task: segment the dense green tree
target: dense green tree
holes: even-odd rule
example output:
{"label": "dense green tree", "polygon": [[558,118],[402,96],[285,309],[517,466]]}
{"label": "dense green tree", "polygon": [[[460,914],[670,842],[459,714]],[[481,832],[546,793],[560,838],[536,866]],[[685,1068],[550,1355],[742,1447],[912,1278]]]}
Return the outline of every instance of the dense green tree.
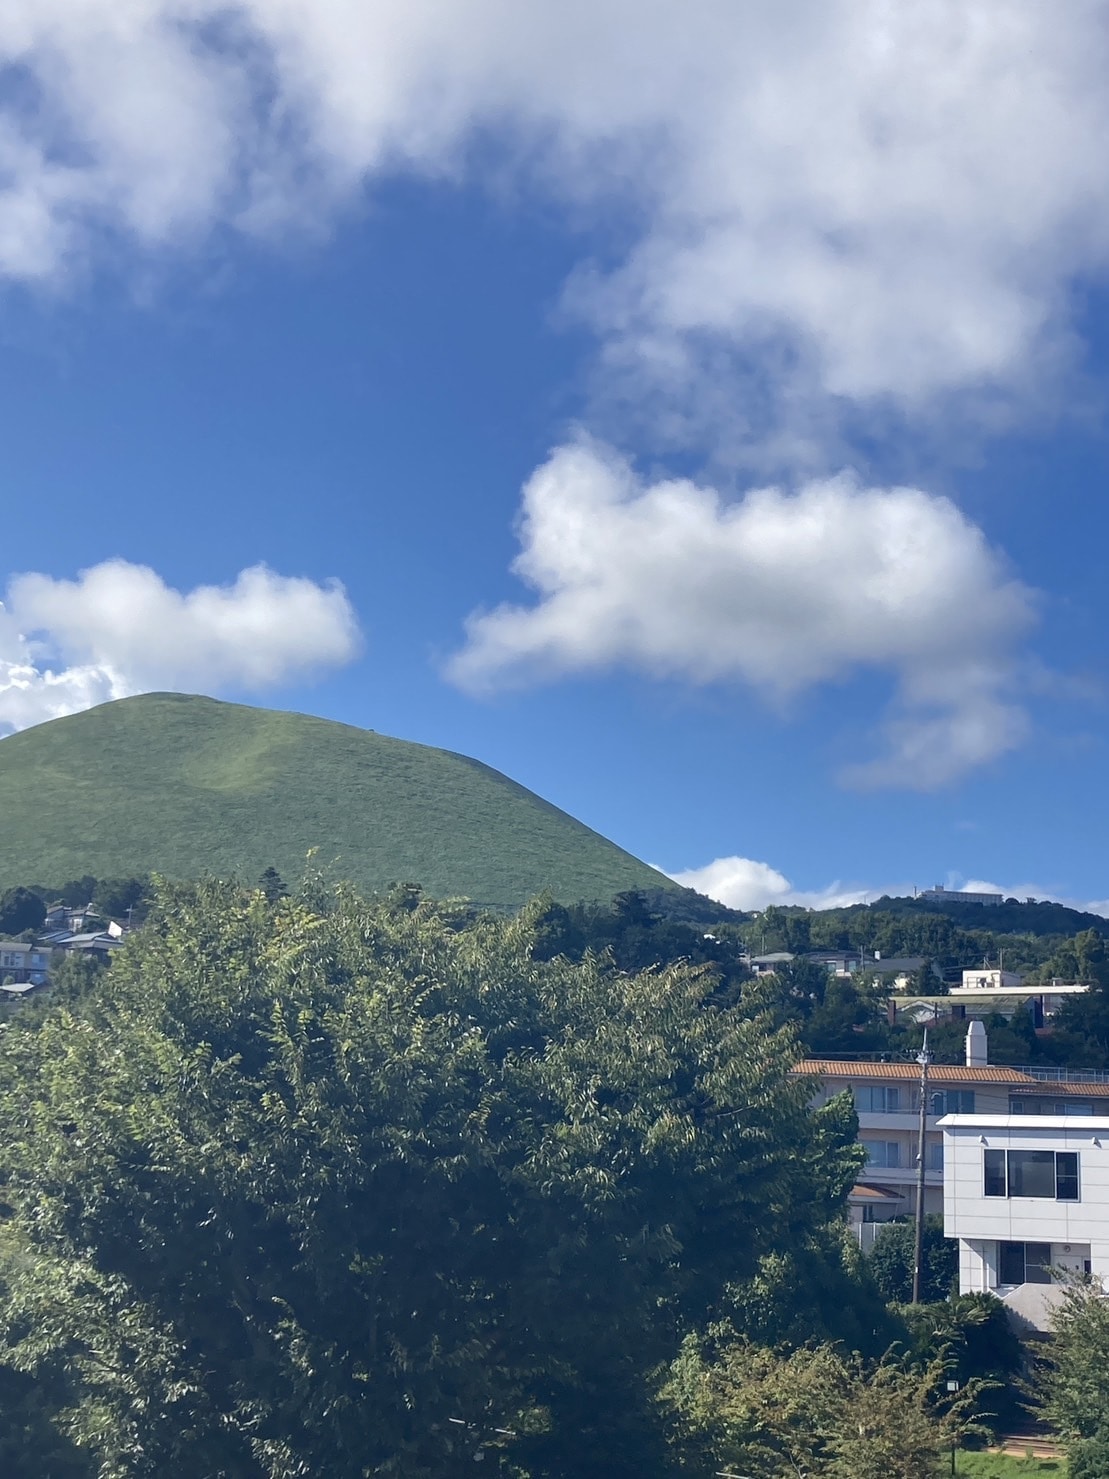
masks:
{"label": "dense green tree", "polygon": [[26,931],[36,931],[41,929],[46,915],[46,907],[39,895],[24,887],[14,887],[0,895],[0,934],[10,937],[21,934]]}
{"label": "dense green tree", "polygon": [[449,1420],[513,1429],[512,1463],[534,1479],[578,1473],[661,1476],[667,1468],[649,1398],[653,1371],[672,1357],[683,1330],[710,1319],[728,1285],[751,1278],[774,1248],[801,1245],[834,1217],[853,1166],[848,1119],[809,1114],[807,1085],[789,1076],[796,1046],[766,1015],[715,1008],[713,971],[688,965],[630,975],[596,957],[535,959],[535,909],[514,920],[467,917],[422,901],[414,910],[352,896],[281,902],[214,884],[160,889],[152,918],[81,1000],[6,1031],[0,1040],[0,1108],[5,1122],[3,1361],[44,1384],[73,1388],[59,1428],[93,1455],[101,1477],[387,1476],[445,1479],[473,1454],[474,1432]]}
{"label": "dense green tree", "polygon": [[[886,1223],[877,1234],[869,1259],[871,1270],[878,1287],[886,1299],[898,1303],[908,1303],[911,1298],[915,1252],[915,1223],[901,1220]],[[946,1299],[951,1293],[958,1271],[956,1242],[944,1237],[942,1216],[928,1215],[924,1221],[922,1252],[922,1303],[930,1303]]]}
{"label": "dense green tree", "polygon": [[1076,1278],[1069,1283],[1053,1318],[1054,1338],[1046,1358],[1044,1414],[1061,1437],[1073,1474],[1083,1479],[1101,1479],[1109,1470],[1097,1466],[1109,1446],[1109,1383],[1105,1382],[1109,1364],[1109,1306],[1098,1281]]}
{"label": "dense green tree", "polygon": [[939,1358],[946,1362],[948,1375],[958,1381],[962,1389],[976,1382],[981,1395],[973,1416],[995,1432],[1019,1431],[1029,1420],[1022,1401],[1025,1352],[1003,1303],[992,1293],[959,1295],[936,1303],[904,1306],[898,1311],[911,1333],[914,1362],[924,1369]]}
{"label": "dense green tree", "polygon": [[97,880],[91,875],[85,875],[80,878],[68,881],[58,888],[45,890],[52,902],[56,899],[73,908],[79,908],[89,903],[95,891]]}
{"label": "dense green tree", "polygon": [[274,905],[281,899],[287,896],[288,890],[277,869],[271,865],[264,870],[259,879],[258,886],[267,902]]}
{"label": "dense green tree", "polygon": [[699,1444],[703,1457],[702,1473],[737,1472],[752,1479],[798,1479],[935,1479],[940,1453],[965,1426],[968,1406],[978,1395],[973,1388],[948,1405],[943,1394],[946,1367],[941,1359],[922,1370],[891,1357],[869,1364],[826,1343],[783,1354],[738,1338],[727,1325],[718,1325],[704,1338],[688,1337],[663,1392],[692,1441]]}
{"label": "dense green tree", "polygon": [[1061,947],[1043,969],[1043,976],[1088,982],[1091,988],[1084,994],[1066,998],[1055,1019],[1053,1043],[1061,1059],[1075,1066],[1099,1069],[1109,1066],[1109,961],[1102,936],[1092,930],[1081,933]]}
{"label": "dense green tree", "polygon": [[1105,1479],[1109,1474],[1109,1429],[1100,1429],[1088,1438],[1073,1440],[1067,1444],[1068,1479]]}
{"label": "dense green tree", "polygon": [[134,916],[138,912],[149,887],[148,880],[136,877],[97,880],[91,895],[91,901],[101,918],[135,922]]}

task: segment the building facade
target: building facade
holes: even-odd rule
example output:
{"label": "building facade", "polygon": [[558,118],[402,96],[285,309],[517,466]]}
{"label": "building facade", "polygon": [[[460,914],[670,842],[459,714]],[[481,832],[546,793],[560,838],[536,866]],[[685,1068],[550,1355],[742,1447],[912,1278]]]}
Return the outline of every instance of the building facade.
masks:
{"label": "building facade", "polygon": [[[915,1214],[918,1175],[917,1157],[920,1103],[920,1068],[915,1062],[817,1059],[803,1061],[796,1071],[814,1080],[814,1107],[845,1090],[851,1091],[859,1121],[859,1140],[868,1153],[867,1163],[849,1199],[849,1214],[853,1229],[865,1249],[870,1246],[882,1222]],[[925,1123],[925,1213],[937,1215],[945,1211],[945,1159],[948,1144],[940,1122],[951,1116],[1010,1117],[1022,1124],[1043,1115],[1090,1120],[1099,1115],[1109,1116],[1109,1075],[1067,1075],[1065,1070],[1044,1070],[976,1064],[930,1066]],[[986,1055],[985,1034],[976,1023],[977,1041]]]}
{"label": "building facade", "polygon": [[18,985],[25,984],[39,985],[46,981],[49,964],[49,949],[40,945],[17,940],[0,940],[0,982]]}
{"label": "building facade", "polygon": [[1061,1293],[1054,1270],[1092,1274],[1109,1294],[1109,1101],[1076,1113],[1056,1096],[1048,1094],[1014,1114],[950,1114],[940,1122],[944,1141],[944,1234],[958,1241],[960,1293],[992,1291],[1034,1330],[1049,1329],[1051,1312]]}

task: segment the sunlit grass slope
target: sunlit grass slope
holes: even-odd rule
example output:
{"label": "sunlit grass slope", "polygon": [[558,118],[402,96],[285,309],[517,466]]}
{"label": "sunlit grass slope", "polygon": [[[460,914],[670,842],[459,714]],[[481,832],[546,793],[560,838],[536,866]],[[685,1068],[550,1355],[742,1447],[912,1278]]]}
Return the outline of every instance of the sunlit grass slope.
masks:
{"label": "sunlit grass slope", "polygon": [[33,882],[58,883],[87,873],[109,878],[158,871],[180,879],[208,874],[253,880],[272,863],[288,881],[300,878],[310,848],[330,875],[373,889],[398,881],[417,881],[433,896],[463,896],[498,907],[513,907],[546,888],[563,901],[607,898],[624,889],[668,887],[664,876],[489,766],[459,755],[313,717],[225,703],[199,696],[152,694],[113,702],[0,740],[0,887]]}

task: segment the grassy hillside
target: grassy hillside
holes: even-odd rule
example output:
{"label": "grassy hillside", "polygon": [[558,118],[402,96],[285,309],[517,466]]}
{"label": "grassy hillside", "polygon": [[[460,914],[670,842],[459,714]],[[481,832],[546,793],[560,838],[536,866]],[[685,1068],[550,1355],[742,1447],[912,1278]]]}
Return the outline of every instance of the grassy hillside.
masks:
{"label": "grassy hillside", "polygon": [[35,727],[0,741],[0,816],[4,818],[0,885],[59,881],[89,873],[102,878],[157,871],[176,877],[233,874],[252,881],[271,863],[289,880],[300,877],[310,847],[329,871],[371,889],[401,880],[420,882],[432,895],[463,895],[494,906],[513,907],[546,888],[565,901],[610,897],[623,889],[673,887],[662,875],[502,774],[470,758],[317,718],[242,706],[194,696],[154,694],[126,699]]}

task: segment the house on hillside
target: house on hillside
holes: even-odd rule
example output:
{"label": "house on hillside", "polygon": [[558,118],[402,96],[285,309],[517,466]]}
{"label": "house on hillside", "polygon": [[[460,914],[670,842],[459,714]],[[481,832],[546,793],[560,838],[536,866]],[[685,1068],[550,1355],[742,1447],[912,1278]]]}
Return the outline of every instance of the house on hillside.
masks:
{"label": "house on hillside", "polygon": [[955,1113],[939,1122],[944,1140],[944,1234],[958,1241],[960,1293],[990,1291],[1002,1299],[1022,1324],[1036,1331],[1049,1331],[1052,1312],[1063,1292],[1054,1271],[1093,1275],[1109,1294],[1109,1098],[1089,1103],[1079,1114],[1074,1111],[1075,1100],[1052,1091],[1033,1107],[1026,1104],[1016,1113]]}
{"label": "house on hillside", "polygon": [[[1021,1012],[1029,1013],[1036,1030],[1049,1029],[1059,1008],[1068,997],[1089,991],[1089,983],[1053,981],[1049,984],[1023,981],[1021,977],[995,971],[963,971],[964,983],[941,995],[921,994],[906,990],[894,991],[887,1002],[888,1018],[891,1024],[907,1019],[921,1025],[953,1020],[984,1019],[995,1014],[1011,1019]],[[983,977],[987,978],[984,985],[979,983]],[[990,976],[1000,978],[994,983]]]}
{"label": "house on hillside", "polygon": [[51,948],[65,952],[74,952],[97,955],[105,959],[122,943],[125,931],[117,924],[110,922],[106,929],[98,931],[89,931],[78,933],[61,933],[44,937],[44,943],[49,943]]}
{"label": "house on hillside", "polygon": [[51,904],[47,910],[43,928],[45,933],[75,933],[84,931],[89,920],[98,917],[91,903],[80,906],[72,906],[59,901]]}
{"label": "house on hillside", "polygon": [[[811,1059],[799,1063],[795,1072],[812,1078],[816,1087],[813,1103],[818,1106],[846,1089],[852,1093],[859,1121],[859,1140],[868,1153],[867,1162],[849,1198],[849,1221],[864,1250],[871,1246],[881,1223],[915,1213],[920,1099],[920,1067],[914,1062],[885,1062],[860,1059]],[[944,1208],[944,1135],[939,1122],[949,1115],[981,1114],[1032,1117],[1047,1112],[1069,1117],[1109,1116],[1109,1075],[1076,1071],[988,1065],[984,1030],[978,1025],[973,1047],[968,1043],[968,1063],[930,1066],[925,1135],[925,1212],[939,1214]]]}
{"label": "house on hillside", "polygon": [[49,950],[41,944],[15,940],[0,939],[0,982],[20,986],[38,986],[46,983],[49,964]]}
{"label": "house on hillside", "polygon": [[[856,975],[892,977],[895,986],[908,985],[912,978],[926,966],[926,957],[884,957],[880,951],[869,952],[856,949],[840,950],[821,950],[808,952],[805,959],[821,965],[838,978],[846,978]],[[933,963],[930,972],[938,983],[943,979],[939,968]]]}
{"label": "house on hillside", "polygon": [[780,951],[755,956],[747,955],[742,959],[755,976],[772,974],[782,966],[791,962],[796,958],[792,952]]}
{"label": "house on hillside", "polygon": [[[844,979],[860,974],[872,977],[890,977],[895,989],[907,988],[911,981],[926,965],[926,957],[884,957],[880,951],[869,952],[856,949],[837,950],[829,949],[807,952],[800,958],[825,968],[831,975]],[[745,957],[745,962],[756,975],[769,974],[798,957],[787,951]],[[930,969],[938,984],[942,981],[942,974],[934,963]]]}

